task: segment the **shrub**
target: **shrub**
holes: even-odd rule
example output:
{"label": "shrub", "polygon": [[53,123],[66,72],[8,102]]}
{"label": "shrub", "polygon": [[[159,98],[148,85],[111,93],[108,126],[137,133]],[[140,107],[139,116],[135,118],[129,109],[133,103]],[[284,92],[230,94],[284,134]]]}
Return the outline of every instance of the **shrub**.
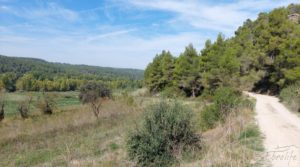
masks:
{"label": "shrub", "polygon": [[40,97],[39,97],[38,101],[39,101],[37,106],[44,114],[51,115],[53,113],[53,109],[55,105],[55,103],[54,98],[45,93],[42,93],[44,94]]}
{"label": "shrub", "polygon": [[134,106],[135,105],[135,101],[133,96],[131,95],[126,91],[121,93],[122,95],[122,100],[129,106]]}
{"label": "shrub", "polygon": [[215,105],[210,105],[212,106],[205,107],[203,111],[200,112],[200,118],[199,122],[201,130],[205,131],[214,127],[216,123],[219,119],[220,116],[219,115],[217,111],[217,109]]}
{"label": "shrub", "polygon": [[30,96],[32,95],[28,96],[25,100],[21,101],[18,107],[18,111],[19,111],[22,118],[24,119],[28,118],[29,115],[27,114],[29,113],[32,100],[32,96]]}
{"label": "shrub", "polygon": [[231,112],[241,107],[253,107],[253,103],[249,100],[243,98],[240,92],[234,90],[234,89],[227,87],[219,87],[214,93],[213,99],[213,103],[209,106],[205,107],[202,112],[201,110],[200,117],[200,121],[199,125],[202,130],[207,130],[213,128],[218,121],[224,121],[230,112]]}
{"label": "shrub", "polygon": [[194,149],[200,149],[200,138],[195,132],[191,120],[192,116],[192,112],[188,109],[181,105],[177,103],[169,104],[165,102],[161,102],[158,104],[154,105],[149,108],[149,111],[145,117],[143,123],[141,127],[135,131],[130,133],[128,138],[127,143],[128,154],[131,159],[136,161],[138,165],[143,166],[170,166],[174,162],[176,155],[180,154],[180,152],[193,148]]}
{"label": "shrub", "polygon": [[230,111],[235,108],[238,107],[241,102],[241,93],[240,93],[236,91],[232,88],[228,87],[219,87],[215,92],[214,97],[213,99],[218,111],[222,113],[220,114],[223,116],[227,116]]}
{"label": "shrub", "polygon": [[84,104],[88,103],[91,107],[95,116],[98,118],[100,113],[100,108],[103,102],[104,101],[108,98],[111,98],[111,90],[105,85],[101,83],[92,82],[88,82],[88,83],[82,86],[80,90],[80,94],[79,97],[80,101]]}
{"label": "shrub", "polygon": [[287,104],[289,108],[295,111],[296,111],[300,112],[300,82],[297,82],[297,83],[290,85],[285,88],[281,90],[279,97],[281,101],[282,101],[286,104]]}
{"label": "shrub", "polygon": [[172,86],[174,87],[168,87],[164,88],[164,90],[159,94],[163,97],[168,98],[185,97],[186,96],[184,92],[176,87]]}
{"label": "shrub", "polygon": [[24,103],[20,104],[19,103],[18,110],[20,113],[21,117],[25,119],[28,118],[28,114],[29,110],[28,109]]}

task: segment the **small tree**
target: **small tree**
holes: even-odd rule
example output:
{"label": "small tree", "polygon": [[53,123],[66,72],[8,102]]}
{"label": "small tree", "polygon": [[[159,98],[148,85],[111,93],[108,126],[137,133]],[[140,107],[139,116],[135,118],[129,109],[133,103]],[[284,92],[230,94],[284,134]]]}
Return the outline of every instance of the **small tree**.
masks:
{"label": "small tree", "polygon": [[4,107],[5,107],[4,97],[1,95],[0,96],[0,121],[2,121],[4,119],[5,115]]}
{"label": "small tree", "polygon": [[22,118],[24,119],[28,118],[28,113],[29,113],[32,100],[32,96],[30,96],[32,95],[28,96],[25,100],[20,103],[18,107],[18,111],[19,111]]}
{"label": "small tree", "polygon": [[80,92],[79,98],[82,103],[85,104],[89,104],[91,107],[95,116],[98,118],[100,113],[100,108],[103,102],[111,97],[111,90],[105,85],[101,83],[91,82],[89,82],[81,87]]}
{"label": "small tree", "polygon": [[0,108],[1,106],[0,111],[0,120],[1,122],[4,118],[4,104],[1,104]]}
{"label": "small tree", "polygon": [[43,92],[42,96],[40,96],[38,100],[39,102],[37,106],[44,114],[51,115],[53,113],[53,109],[55,106],[55,102],[53,97],[48,94],[44,92]]}

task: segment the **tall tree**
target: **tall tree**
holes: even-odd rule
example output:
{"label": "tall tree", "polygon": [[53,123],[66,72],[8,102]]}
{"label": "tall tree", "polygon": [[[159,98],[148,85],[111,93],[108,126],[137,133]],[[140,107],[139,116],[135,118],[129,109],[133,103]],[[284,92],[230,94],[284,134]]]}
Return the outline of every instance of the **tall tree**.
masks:
{"label": "tall tree", "polygon": [[174,75],[174,85],[178,86],[181,89],[189,96],[196,97],[200,92],[202,88],[202,86],[200,80],[201,79],[200,70],[199,57],[196,50],[191,43],[190,45],[186,47],[184,52],[178,57],[175,64]]}
{"label": "tall tree", "polygon": [[145,71],[145,82],[146,86],[150,89],[151,92],[157,92],[161,91],[165,88],[172,85],[172,81],[174,65],[175,58],[172,56],[170,52],[166,51],[162,51],[162,53],[156,56],[153,60],[153,62],[148,65]]}

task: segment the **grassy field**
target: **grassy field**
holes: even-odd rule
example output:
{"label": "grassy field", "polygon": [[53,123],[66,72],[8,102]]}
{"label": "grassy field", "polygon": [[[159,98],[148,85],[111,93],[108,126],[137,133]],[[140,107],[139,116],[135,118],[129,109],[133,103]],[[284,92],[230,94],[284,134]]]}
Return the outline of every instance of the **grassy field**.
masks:
{"label": "grassy field", "polygon": [[[25,120],[21,119],[16,109],[18,101],[23,100],[29,94],[25,93],[18,93],[6,94],[8,105],[7,118],[0,123],[0,166],[99,166],[103,167],[126,166],[134,166],[135,164],[129,161],[126,154],[126,148],[125,143],[128,131],[136,126],[141,120],[145,107],[150,104],[159,101],[159,98],[134,95],[119,96],[112,100],[105,103],[102,107],[100,118],[96,119],[88,106],[79,104],[77,92],[67,92],[65,93],[54,93],[57,106],[52,115],[43,115],[37,108],[33,107],[29,118]],[[262,151],[260,134],[253,122],[253,113],[249,110],[245,110],[240,114],[231,116],[224,125],[220,125],[213,129],[202,134],[204,146],[202,151],[179,158],[179,162],[180,166],[230,166],[243,165],[254,166],[258,163],[251,163]],[[178,101],[192,108],[196,115],[195,120],[195,126],[197,126],[197,120],[203,106],[208,105],[195,99],[182,99]],[[31,93],[35,103],[39,93]]]}
{"label": "grassy field", "polygon": [[[17,92],[15,93],[3,93],[3,95],[2,95],[5,99],[6,105],[5,109],[6,109],[5,115],[9,117],[14,117],[18,115],[19,115],[18,108],[18,104],[19,106],[20,102],[25,101],[28,97],[32,96],[32,103],[31,107],[30,114],[38,114],[39,110],[37,107],[38,99],[42,96],[42,92]],[[61,110],[67,109],[69,107],[73,107],[80,106],[80,103],[78,97],[79,92],[51,92],[47,94],[54,98],[56,109]]]}

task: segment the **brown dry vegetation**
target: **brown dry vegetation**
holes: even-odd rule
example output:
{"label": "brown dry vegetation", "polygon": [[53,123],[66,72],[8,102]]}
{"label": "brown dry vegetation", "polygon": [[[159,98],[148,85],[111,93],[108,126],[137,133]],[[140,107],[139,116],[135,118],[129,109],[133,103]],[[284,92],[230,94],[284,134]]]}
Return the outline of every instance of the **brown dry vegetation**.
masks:
{"label": "brown dry vegetation", "polygon": [[138,120],[141,109],[138,107],[131,107],[121,102],[113,101],[106,102],[102,109],[103,113],[98,120],[94,117],[88,106],[77,107],[69,111],[57,112],[50,117],[43,115],[23,120],[16,118],[5,119],[0,125],[0,139],[0,166],[64,166],[68,165],[75,166],[99,166],[127,166],[128,164],[123,146],[127,129],[134,124],[134,120]]}
{"label": "brown dry vegetation", "polygon": [[[205,148],[202,159],[198,162],[200,166],[219,166],[225,167],[229,166],[242,167],[248,166],[259,165],[259,157],[263,150],[262,141],[259,131],[255,124],[253,120],[253,112],[248,109],[244,109],[238,113],[234,113],[229,116],[226,121],[225,124],[219,125],[215,128],[206,132],[203,134],[204,140],[204,144]],[[251,134],[253,130],[255,134]]]}

